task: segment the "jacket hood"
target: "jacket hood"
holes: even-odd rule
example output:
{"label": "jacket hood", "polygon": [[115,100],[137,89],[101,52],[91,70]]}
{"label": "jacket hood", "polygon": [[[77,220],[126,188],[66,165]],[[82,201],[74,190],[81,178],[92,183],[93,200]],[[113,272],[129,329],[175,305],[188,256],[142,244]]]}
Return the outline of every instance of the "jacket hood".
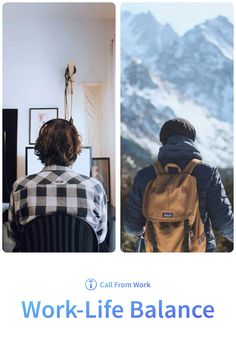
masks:
{"label": "jacket hood", "polygon": [[200,152],[194,144],[192,140],[191,139],[181,135],[172,135],[168,140],[166,144],[162,146],[159,150],[158,157],[156,158],[160,159],[169,160],[173,159],[174,160],[178,159],[185,160],[189,160],[195,158],[201,160],[202,160],[202,157]]}

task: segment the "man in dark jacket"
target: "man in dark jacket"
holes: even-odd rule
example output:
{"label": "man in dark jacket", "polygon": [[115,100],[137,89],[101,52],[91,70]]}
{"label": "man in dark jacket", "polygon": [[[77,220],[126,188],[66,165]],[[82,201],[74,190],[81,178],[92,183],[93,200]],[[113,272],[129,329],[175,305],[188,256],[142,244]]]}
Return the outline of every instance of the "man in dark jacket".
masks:
{"label": "man in dark jacket", "polygon": [[[213,252],[216,248],[216,243],[212,228],[213,228],[233,243],[233,217],[231,205],[227,197],[217,168],[208,165],[203,162],[194,168],[192,175],[196,177],[199,202],[200,215],[204,224],[207,242],[206,249],[207,252]],[[158,155],[158,159],[163,167],[168,163],[172,163],[176,164],[182,169],[187,165],[190,160],[195,159],[202,160],[201,154],[194,144],[196,133],[195,129],[191,123],[184,119],[177,118],[165,122],[160,132],[160,140],[163,145],[160,149]],[[124,217],[124,225],[125,231],[129,234],[137,236],[142,235],[145,229],[146,220],[143,214],[143,198],[146,187],[148,183],[156,178],[156,173],[152,164],[144,168],[138,172],[134,180],[132,190],[129,195],[128,205]]]}

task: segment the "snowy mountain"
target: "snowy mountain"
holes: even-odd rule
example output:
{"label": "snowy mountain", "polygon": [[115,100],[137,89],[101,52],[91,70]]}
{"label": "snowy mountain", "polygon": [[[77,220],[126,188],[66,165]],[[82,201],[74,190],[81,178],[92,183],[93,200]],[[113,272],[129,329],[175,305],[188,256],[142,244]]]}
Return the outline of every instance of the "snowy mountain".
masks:
{"label": "snowy mountain", "polygon": [[[174,45],[162,52],[160,57],[156,62],[156,68],[162,78],[173,83],[184,96],[192,99],[199,104],[209,109],[210,113],[218,119],[232,122],[233,100],[233,73],[232,48],[233,42],[231,45],[227,35],[225,41],[223,37],[224,32],[232,34],[232,25],[226,20],[222,21],[221,17],[217,19],[205,22],[203,25],[197,26],[175,41]],[[218,27],[225,29],[218,30]]]}
{"label": "snowy mountain", "polygon": [[135,17],[128,12],[123,12],[121,15],[122,41],[122,49],[124,49],[125,54],[129,55],[143,59],[148,62],[152,59],[157,59],[158,56],[163,50],[172,45],[178,36],[169,24],[163,26],[158,23],[155,18],[150,12],[138,14]]}
{"label": "snowy mountain", "polygon": [[182,117],[191,121],[196,128],[198,137],[196,143],[201,151],[205,161],[223,168],[232,166],[233,144],[232,116],[233,112],[233,63],[232,59],[233,33],[233,25],[224,17],[220,16],[195,27],[182,36],[178,36],[169,25],[160,25],[151,13],[134,15],[126,12],[122,14],[122,23],[121,44],[122,48],[121,69],[122,76],[121,87],[122,102],[121,113],[122,145],[122,163],[125,170],[137,170],[149,162],[158,152],[158,139],[160,128],[166,120],[176,117]]}
{"label": "snowy mountain", "polygon": [[220,49],[225,57],[231,60],[233,60],[233,26],[226,18],[222,16],[218,16],[217,19],[213,20],[209,20],[207,21],[203,24],[199,25],[199,27],[206,38],[207,40],[216,46]]}

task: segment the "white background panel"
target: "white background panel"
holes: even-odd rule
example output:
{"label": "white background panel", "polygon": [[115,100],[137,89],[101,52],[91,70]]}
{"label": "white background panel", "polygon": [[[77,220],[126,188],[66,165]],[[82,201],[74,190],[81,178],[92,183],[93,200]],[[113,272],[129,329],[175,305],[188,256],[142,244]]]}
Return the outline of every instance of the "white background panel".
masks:
{"label": "white background panel", "polygon": [[[232,354],[236,352],[236,338],[235,334],[236,320],[236,270],[235,251],[229,254],[123,254],[119,249],[120,226],[119,207],[119,191],[120,175],[119,162],[120,156],[119,149],[119,81],[120,73],[119,51],[120,37],[119,19],[120,1],[116,0],[117,13],[116,26],[117,63],[116,106],[116,161],[117,211],[116,226],[117,248],[113,254],[13,254],[0,252],[1,299],[0,304],[1,337],[0,342],[1,351],[7,354],[18,353],[30,354],[55,353],[100,353],[104,354],[117,353],[179,354],[222,353]],[[121,304],[127,311],[131,300],[141,301],[145,304],[153,304],[161,299],[167,304],[187,304],[191,306],[198,304],[212,304],[215,309],[214,319],[132,319],[127,316],[120,319],[40,319],[23,319],[21,300],[41,301],[50,304],[63,304],[67,298],[77,305],[89,300],[95,305],[99,299],[112,299],[115,304]],[[92,277],[99,281],[119,281],[123,282],[142,281],[151,281],[151,289],[99,289],[90,292],[84,287],[85,280]]]}

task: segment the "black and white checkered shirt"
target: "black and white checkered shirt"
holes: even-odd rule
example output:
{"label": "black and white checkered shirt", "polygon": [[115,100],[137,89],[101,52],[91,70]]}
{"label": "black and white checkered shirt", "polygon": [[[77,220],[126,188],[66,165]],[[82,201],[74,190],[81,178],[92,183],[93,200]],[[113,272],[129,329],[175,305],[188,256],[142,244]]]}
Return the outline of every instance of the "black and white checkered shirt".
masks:
{"label": "black and white checkered shirt", "polygon": [[45,167],[42,171],[37,174],[31,175],[18,179],[13,185],[10,201],[9,213],[8,217],[9,221],[9,236],[14,239],[22,226],[26,224],[38,216],[47,214],[58,213],[64,213],[76,215],[82,218],[91,225],[97,235],[99,243],[103,242],[106,236],[107,230],[107,198],[102,185],[98,180],[76,173],[69,167],[52,165]]}

